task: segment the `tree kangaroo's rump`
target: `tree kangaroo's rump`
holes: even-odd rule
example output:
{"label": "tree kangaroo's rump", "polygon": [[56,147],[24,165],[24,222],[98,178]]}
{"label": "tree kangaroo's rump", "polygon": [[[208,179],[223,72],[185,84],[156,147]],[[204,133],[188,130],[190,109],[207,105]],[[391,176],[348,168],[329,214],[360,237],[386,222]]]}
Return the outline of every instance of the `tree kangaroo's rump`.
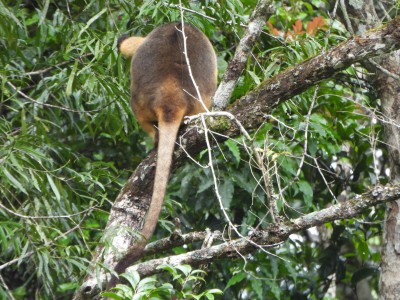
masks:
{"label": "tree kangaroo's rump", "polygon": [[[181,23],[169,23],[154,29],[146,38],[136,37],[127,38],[119,41],[119,49],[124,56],[132,56],[131,71],[131,103],[133,111],[140,125],[152,137],[157,138],[156,143],[158,147],[156,172],[151,202],[141,233],[143,237],[116,266],[115,271],[121,273],[140,256],[147,242],[152,235],[156,226],[161,209],[167,185],[175,142],[180,125],[184,117],[202,112],[211,106],[217,83],[217,70],[216,55],[210,42],[204,34],[192,25],[184,23],[184,32],[186,39],[187,60],[184,53],[184,40]],[[194,83],[189,74],[189,65],[195,82],[200,92],[203,103],[199,99]],[[156,135],[156,126],[159,130]]]}

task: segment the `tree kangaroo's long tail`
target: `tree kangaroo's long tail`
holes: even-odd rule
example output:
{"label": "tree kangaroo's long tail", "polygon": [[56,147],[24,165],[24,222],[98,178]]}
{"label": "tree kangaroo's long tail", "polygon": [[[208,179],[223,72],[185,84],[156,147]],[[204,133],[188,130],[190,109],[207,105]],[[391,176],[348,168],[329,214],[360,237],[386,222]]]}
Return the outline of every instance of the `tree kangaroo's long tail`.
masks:
{"label": "tree kangaroo's long tail", "polygon": [[156,227],[157,223],[164,199],[168,182],[176,138],[180,127],[181,119],[173,122],[168,122],[160,121],[158,125],[159,127],[158,153],[156,171],[153,191],[151,203],[142,230],[142,235],[148,240],[152,235]]}
{"label": "tree kangaroo's long tail", "polygon": [[[145,220],[141,233],[143,238],[137,241],[135,245],[130,249],[125,257],[119,261],[114,270],[119,274],[124,272],[126,268],[130,266],[134,262],[139,259],[148,241],[151,237],[155,229],[161,210],[167,186],[175,143],[181,122],[181,118],[172,122],[160,121],[158,125],[159,134],[156,171],[151,202]],[[109,288],[114,287],[118,281],[116,277],[112,277],[109,283]]]}

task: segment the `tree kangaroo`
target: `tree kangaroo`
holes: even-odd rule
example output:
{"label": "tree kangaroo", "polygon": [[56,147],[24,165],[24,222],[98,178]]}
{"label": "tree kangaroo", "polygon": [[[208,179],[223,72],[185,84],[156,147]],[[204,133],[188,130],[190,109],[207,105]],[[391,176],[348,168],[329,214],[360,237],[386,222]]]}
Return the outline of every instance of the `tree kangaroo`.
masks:
{"label": "tree kangaroo", "polygon": [[[116,266],[116,272],[121,273],[132,263],[139,258],[147,242],[154,232],[164,200],[176,138],[184,116],[194,115],[205,111],[205,107],[210,108],[217,85],[217,68],[216,55],[210,42],[204,34],[192,25],[184,23],[185,38],[182,33],[182,23],[168,23],[153,30],[146,38],[134,37],[120,39],[119,48],[122,54],[132,58],[131,67],[131,103],[133,111],[140,125],[155,141],[158,146],[156,171],[151,202],[141,233],[144,239],[140,240]],[[189,65],[194,80],[200,92],[202,103],[198,97],[194,83],[189,73]],[[187,60],[184,53],[184,37],[186,40]]]}

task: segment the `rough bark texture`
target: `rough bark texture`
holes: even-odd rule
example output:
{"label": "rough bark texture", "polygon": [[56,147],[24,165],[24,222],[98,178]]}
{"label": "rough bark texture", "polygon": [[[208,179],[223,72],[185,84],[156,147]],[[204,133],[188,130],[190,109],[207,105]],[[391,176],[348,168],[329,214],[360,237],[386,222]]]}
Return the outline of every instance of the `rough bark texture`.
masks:
{"label": "rough bark texture", "polygon": [[[246,128],[256,128],[266,120],[264,114],[270,113],[272,109],[284,101],[304,91],[310,87],[355,63],[371,57],[379,56],[400,48],[400,16],[386,26],[359,36],[351,38],[328,51],[306,61],[264,82],[257,88],[236,102],[230,111],[242,124]],[[135,241],[135,235],[133,231],[139,231],[150,202],[155,166],[155,153],[153,152],[139,165],[115,201],[110,213],[110,218],[105,230],[109,244],[97,248],[92,264],[103,263],[111,269]],[[97,280],[106,281],[106,276],[102,270],[100,274],[89,274],[74,299],[91,298],[101,290],[97,285]],[[192,131],[187,133],[179,141],[190,155],[197,153],[203,149],[205,144],[204,137],[200,134]],[[175,168],[180,166],[185,161],[187,154],[179,149],[175,154]],[[240,133],[238,128],[232,125],[224,133],[225,135],[234,136]]]}
{"label": "rough bark texture", "polygon": [[[400,284],[399,280],[400,260],[400,215],[399,213],[400,201],[398,200],[387,205],[384,227],[383,237],[380,287],[381,299],[391,299],[396,300],[400,299]],[[388,150],[391,176],[392,182],[400,182],[400,86],[400,81],[394,79],[386,75],[381,72],[377,72],[376,86],[378,90],[382,105],[382,113],[393,121],[384,124],[385,136],[385,141],[388,146]],[[400,74],[400,50],[380,60],[379,64],[394,74]]]}
{"label": "rough bark texture", "polygon": [[[393,78],[366,62],[364,65],[373,74],[370,78],[377,91],[381,102],[383,115],[388,119],[388,122],[383,123],[385,140],[388,149],[391,177],[392,182],[399,182],[400,174],[400,81]],[[400,201],[398,200],[392,203],[388,203],[385,217],[382,244],[382,255],[380,285],[380,299],[395,300],[400,299],[400,286],[399,281],[400,259],[400,217],[399,213]],[[374,27],[381,25],[381,19],[378,14],[373,0],[369,0],[362,2],[349,0],[346,4],[344,16],[347,12],[350,16],[352,30],[358,33],[361,33]],[[400,73],[400,50],[390,54],[379,57],[374,60],[378,64],[391,73],[398,76]],[[394,5],[394,1],[386,4]]]}

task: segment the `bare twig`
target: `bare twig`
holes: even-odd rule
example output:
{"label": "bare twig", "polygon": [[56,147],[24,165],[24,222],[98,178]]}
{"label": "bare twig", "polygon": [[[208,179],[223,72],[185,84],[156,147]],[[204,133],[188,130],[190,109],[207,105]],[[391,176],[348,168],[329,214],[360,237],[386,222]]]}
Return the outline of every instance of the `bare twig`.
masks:
{"label": "bare twig", "polygon": [[380,2],[382,1],[378,1],[377,4],[384,14],[386,19],[388,20],[392,20],[392,19],[382,3]]}
{"label": "bare twig", "polygon": [[340,0],[340,4],[341,8],[346,24],[346,26],[349,32],[353,35],[354,35],[354,31],[348,14],[347,11],[346,5],[344,0]]}
{"label": "bare twig", "polygon": [[63,219],[67,218],[69,219],[75,216],[76,216],[87,213],[89,211],[93,210],[94,208],[95,207],[91,207],[80,212],[68,215],[63,215],[43,216],[29,216],[20,214],[10,209],[5,206],[0,202],[0,207],[12,215],[24,219],[58,219],[62,218]]}
{"label": "bare twig", "polygon": [[46,107],[54,108],[70,112],[77,113],[83,113],[96,112],[100,111],[106,107],[112,103],[107,104],[100,108],[99,109],[86,111],[87,110],[77,110],[69,108],[51,104],[45,103],[40,102],[34,99],[28,95],[21,91],[10,82],[9,81],[5,83],[10,86],[14,91],[26,99],[36,104]]}
{"label": "bare twig", "polygon": [[185,60],[187,64],[190,78],[196,91],[197,97],[198,98],[195,97],[196,100],[200,102],[204,110],[208,112],[208,108],[203,101],[199,88],[194,78],[191,67],[190,62],[188,55],[187,42],[187,37],[185,34],[185,29],[184,16],[183,18],[184,11],[182,5],[181,0],[179,0],[179,3],[181,15],[181,23],[182,29],[181,31],[183,39],[183,43]]}
{"label": "bare twig", "polygon": [[[194,14],[199,15],[207,19],[212,21],[216,21],[216,19],[212,17],[206,15],[199,12],[182,6],[181,1],[180,1],[179,5],[173,4],[169,4],[170,7],[176,8],[180,10],[182,12],[182,11],[186,11]],[[180,14],[182,15],[182,13]]]}
{"label": "bare twig", "polygon": [[48,72],[54,69],[70,64],[75,62],[76,61],[86,57],[93,56],[93,54],[91,53],[87,53],[82,55],[78,58],[73,59],[68,61],[61,62],[59,63],[44,69],[28,72],[23,75],[29,76],[36,75],[40,75]]}
{"label": "bare twig", "polygon": [[56,105],[45,103],[40,102],[34,99],[21,91],[10,82],[6,82],[11,88],[15,90],[16,94],[17,93],[26,99],[39,105],[47,107],[60,109],[66,111],[77,113],[81,113],[81,111],[64,107]]}
{"label": "bare twig", "polygon": [[400,80],[400,76],[391,72],[383,67],[372,59],[369,59],[368,62],[369,62],[373,65],[383,73],[388,76],[394,78],[392,79]]}

